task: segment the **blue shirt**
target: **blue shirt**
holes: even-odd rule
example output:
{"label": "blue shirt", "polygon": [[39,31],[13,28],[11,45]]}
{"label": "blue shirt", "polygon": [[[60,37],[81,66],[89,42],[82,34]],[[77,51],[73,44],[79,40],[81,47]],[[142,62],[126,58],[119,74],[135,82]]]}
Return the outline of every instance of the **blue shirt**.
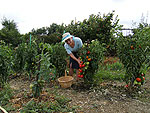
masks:
{"label": "blue shirt", "polygon": [[75,44],[73,48],[71,47],[66,43],[65,42],[64,46],[68,54],[71,54],[73,52],[77,52],[79,48],[81,48],[83,44],[81,39],[77,37],[73,37],[73,42],[74,40]]}

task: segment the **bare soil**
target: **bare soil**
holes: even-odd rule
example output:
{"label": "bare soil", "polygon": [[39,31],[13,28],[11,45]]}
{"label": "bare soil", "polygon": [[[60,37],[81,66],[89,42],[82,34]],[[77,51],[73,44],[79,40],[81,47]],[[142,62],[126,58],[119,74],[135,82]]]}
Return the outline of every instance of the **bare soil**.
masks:
{"label": "bare soil", "polygon": [[[124,87],[126,84],[122,82],[116,81],[105,81],[97,86],[93,86],[93,87],[86,85],[82,82],[75,82],[72,86],[72,87],[65,89],[61,88],[57,82],[51,82],[51,84],[46,84],[44,90],[48,90],[47,89],[60,95],[62,95],[68,98],[72,101],[69,102],[70,106],[77,106],[76,113],[150,113],[150,74],[149,72],[146,76],[146,80],[145,84],[141,87],[141,89],[134,88],[132,89],[128,89]],[[11,100],[10,100],[18,110],[18,113],[24,104],[34,98],[30,98],[22,99],[25,97],[22,95],[28,95],[30,94],[30,90],[29,86],[31,82],[26,78],[21,76],[11,80],[10,83],[11,88],[16,90],[16,94],[15,94],[13,99]],[[46,93],[41,94],[46,96]],[[47,98],[49,98],[48,96],[47,94]]]}

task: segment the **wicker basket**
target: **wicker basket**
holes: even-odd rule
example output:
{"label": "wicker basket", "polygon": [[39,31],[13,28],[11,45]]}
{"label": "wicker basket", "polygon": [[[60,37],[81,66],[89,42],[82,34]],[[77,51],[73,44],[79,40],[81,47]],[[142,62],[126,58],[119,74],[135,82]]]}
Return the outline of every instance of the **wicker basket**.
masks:
{"label": "wicker basket", "polygon": [[73,77],[71,76],[67,76],[66,71],[65,69],[65,76],[58,78],[58,81],[61,87],[63,88],[67,88],[71,87],[71,86],[73,82]]}

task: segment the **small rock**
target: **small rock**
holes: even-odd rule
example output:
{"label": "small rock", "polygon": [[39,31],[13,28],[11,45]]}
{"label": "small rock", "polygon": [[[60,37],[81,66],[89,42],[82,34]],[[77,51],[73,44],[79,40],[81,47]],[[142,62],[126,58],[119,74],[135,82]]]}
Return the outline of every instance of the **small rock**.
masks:
{"label": "small rock", "polygon": [[126,94],[122,94],[123,97],[126,97]]}

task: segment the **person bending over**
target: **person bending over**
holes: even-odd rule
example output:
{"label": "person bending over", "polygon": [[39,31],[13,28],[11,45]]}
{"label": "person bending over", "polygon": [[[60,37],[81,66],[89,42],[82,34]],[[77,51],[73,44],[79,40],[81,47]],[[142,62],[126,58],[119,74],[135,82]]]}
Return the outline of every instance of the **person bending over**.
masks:
{"label": "person bending over", "polygon": [[78,76],[79,72],[79,66],[80,62],[81,62],[79,57],[78,54],[77,55],[79,49],[82,48],[83,42],[82,44],[82,40],[78,37],[75,37],[68,32],[66,34],[65,32],[62,36],[62,42],[65,42],[64,46],[67,53],[70,57],[69,66],[69,75],[72,76],[73,76],[74,69],[76,69],[76,80],[79,80]]}

